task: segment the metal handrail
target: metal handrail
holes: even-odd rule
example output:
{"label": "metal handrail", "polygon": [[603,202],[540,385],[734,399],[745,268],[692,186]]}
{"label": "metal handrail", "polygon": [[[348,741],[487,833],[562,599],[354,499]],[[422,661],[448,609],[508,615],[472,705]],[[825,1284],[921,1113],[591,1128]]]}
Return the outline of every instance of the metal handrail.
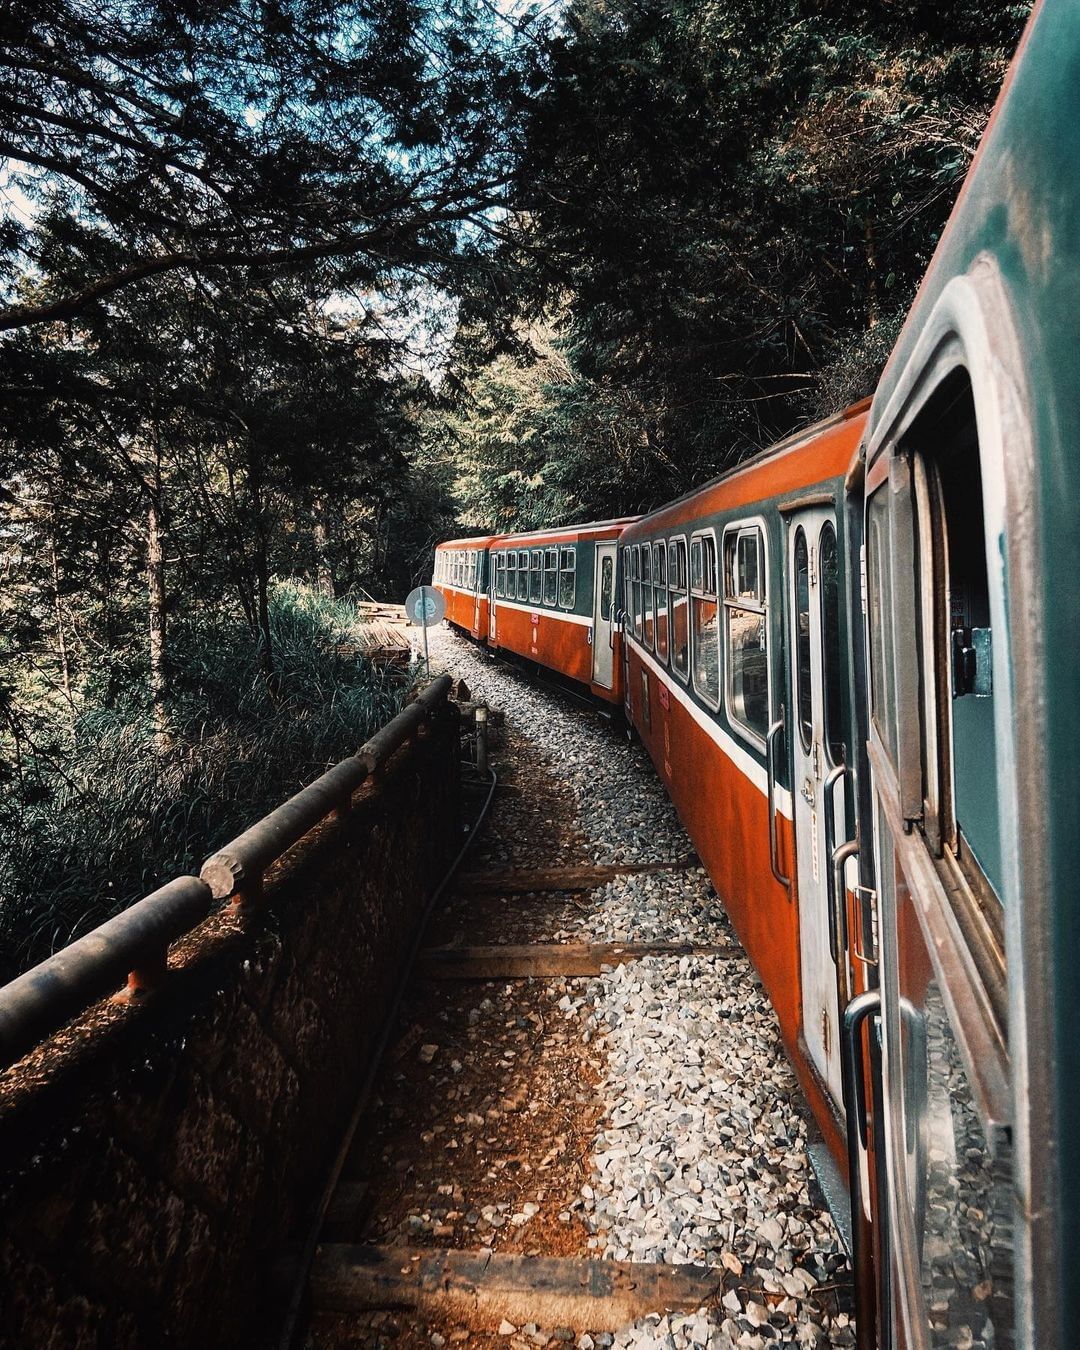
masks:
{"label": "metal handrail", "polygon": [[791,880],[780,868],[779,859],[778,834],[775,817],[776,761],[776,741],[784,729],[784,709],[781,705],[778,719],[769,727],[766,738],[766,752],[767,796],[769,842],[771,871],[774,877],[790,894]]}
{"label": "metal handrail", "polygon": [[452,679],[446,674],[433,681],[417,698],[357,751],[208,858],[199,877],[185,876],[174,879],[0,989],[0,1069],[5,1068],[101,998],[127,984],[132,995],[152,989],[165,977],[169,945],[192,930],[208,916],[215,902],[232,898],[241,912],[246,912],[261,895],[263,872],[332,812],[348,812],[355,789],[379,772],[394,753],[415,736],[423,735],[431,715],[448,700]]}
{"label": "metal handrail", "polygon": [[184,876],[173,880],[10,982],[0,992],[0,1065],[7,1066],[96,1001],[117,990],[127,980],[132,990],[150,987],[162,967],[169,944],[190,931],[209,914],[212,903],[210,888],[196,877]]}

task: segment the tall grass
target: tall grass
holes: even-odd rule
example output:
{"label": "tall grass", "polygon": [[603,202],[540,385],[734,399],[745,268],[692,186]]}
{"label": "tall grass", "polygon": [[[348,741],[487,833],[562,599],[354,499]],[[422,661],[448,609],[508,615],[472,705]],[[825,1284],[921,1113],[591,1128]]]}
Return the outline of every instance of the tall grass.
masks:
{"label": "tall grass", "polygon": [[375,669],[356,647],[355,611],[347,601],[328,600],[294,584],[281,584],[272,592],[271,621],[277,675],[272,692],[261,672],[257,648],[248,630],[235,615],[177,619],[171,626],[171,745],[163,752],[155,746],[153,725],[137,703],[127,708],[83,707],[68,761],[39,770],[49,791],[38,800],[0,815],[0,982],[13,976],[177,874],[196,870],[211,852],[357,746],[401,708],[405,686]]}

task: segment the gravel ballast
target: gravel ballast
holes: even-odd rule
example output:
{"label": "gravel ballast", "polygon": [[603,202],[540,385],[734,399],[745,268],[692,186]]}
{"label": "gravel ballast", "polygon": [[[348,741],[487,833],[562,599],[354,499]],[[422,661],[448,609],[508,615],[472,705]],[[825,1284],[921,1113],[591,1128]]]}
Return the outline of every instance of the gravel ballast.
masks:
{"label": "gravel ballast", "polygon": [[[718,1269],[717,1305],[686,1316],[652,1317],[617,1332],[617,1346],[707,1347],[854,1344],[848,1260],[832,1218],[817,1202],[806,1149],[808,1129],[800,1092],[781,1045],[776,1019],[748,958],[739,956],[650,956],[580,982],[562,1017],[576,1020],[602,1065],[603,1115],[574,1217],[585,1217],[594,1253],[612,1259],[704,1264]],[[663,863],[693,858],[693,848],[644,750],[580,708],[490,659],[480,648],[444,628],[431,633],[432,664],[465,679],[474,697],[504,711],[511,754],[541,761],[564,782],[590,860],[601,863]],[[735,943],[732,927],[702,868],[625,874],[592,892],[550,940],[634,942],[691,940],[705,944]],[[480,856],[543,868],[563,861],[530,849],[528,838],[480,845]]]}

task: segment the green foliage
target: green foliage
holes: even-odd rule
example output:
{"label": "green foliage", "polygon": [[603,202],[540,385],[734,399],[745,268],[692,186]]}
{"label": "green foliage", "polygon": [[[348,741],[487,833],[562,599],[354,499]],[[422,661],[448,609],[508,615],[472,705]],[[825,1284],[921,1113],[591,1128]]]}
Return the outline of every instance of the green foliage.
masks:
{"label": "green foliage", "polygon": [[[521,232],[518,311],[533,323],[544,308],[559,315],[559,349],[569,364],[568,376],[536,386],[528,354],[480,374],[466,365],[476,342],[463,343],[464,421],[465,465],[516,428],[507,404],[512,383],[521,385],[525,477],[553,488],[537,514],[543,521],[652,504],[720,470],[844,399],[870,394],[896,326],[929,262],[1017,41],[1028,4],[847,0],[824,7],[779,0],[575,0],[549,47],[549,79],[529,109],[515,195]],[[608,434],[591,436],[582,398],[609,424]],[[503,431],[493,436],[489,406],[497,385]],[[636,447],[624,461],[612,443]]]}
{"label": "green foliage", "polygon": [[[187,615],[173,627],[175,695],[172,705],[173,735],[169,750],[159,750],[150,719],[135,697],[111,707],[86,700],[61,755],[26,755],[0,810],[0,982],[178,874],[195,871],[212,851],[354,749],[401,708],[404,687],[375,670],[356,647],[355,612],[348,600],[331,600],[294,585],[280,585],[272,592],[270,614],[280,678],[273,696],[261,674],[258,646],[240,615]],[[132,695],[138,688],[129,669],[125,683]]]}

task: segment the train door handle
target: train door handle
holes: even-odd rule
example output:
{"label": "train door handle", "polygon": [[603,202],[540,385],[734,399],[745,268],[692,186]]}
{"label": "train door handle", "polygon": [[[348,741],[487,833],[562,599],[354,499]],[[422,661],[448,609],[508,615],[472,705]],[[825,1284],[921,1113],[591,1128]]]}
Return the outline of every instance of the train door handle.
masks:
{"label": "train door handle", "polygon": [[781,705],[779,718],[769,727],[766,740],[767,801],[771,869],[774,877],[790,893],[790,878],[780,870],[778,852],[778,834],[776,824],[775,796],[776,782],[776,742],[784,728],[784,709]]}
{"label": "train door handle", "polygon": [[845,1107],[852,1217],[853,1253],[856,1294],[856,1350],[875,1350],[876,1294],[872,1256],[871,1217],[863,1201],[864,1167],[868,1164],[870,1114],[866,1098],[866,1067],[863,1049],[863,1028],[870,1018],[880,1015],[881,1001],[879,991],[875,990],[857,996],[845,1008],[841,1033],[843,1098]]}

